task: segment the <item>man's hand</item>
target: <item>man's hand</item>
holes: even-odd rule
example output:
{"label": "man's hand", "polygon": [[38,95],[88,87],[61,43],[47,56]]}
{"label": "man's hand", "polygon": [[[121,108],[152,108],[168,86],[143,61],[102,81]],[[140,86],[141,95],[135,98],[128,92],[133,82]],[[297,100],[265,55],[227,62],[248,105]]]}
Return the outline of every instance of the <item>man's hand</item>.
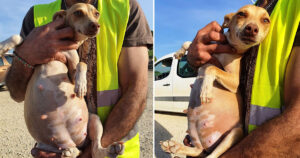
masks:
{"label": "man's hand", "polygon": [[63,27],[64,23],[65,23],[63,19],[58,19],[48,24],[34,29],[33,29],[20,46],[16,48],[16,51],[19,56],[31,65],[35,65],[47,63],[52,60],[59,60],[63,62],[67,62],[65,58],[60,52],[66,50],[77,49],[78,45],[73,40],[66,40],[72,38],[74,34],[73,29],[69,27]]}
{"label": "man's hand", "polygon": [[235,49],[230,46],[231,45],[226,44],[226,39],[224,35],[223,34],[221,26],[216,22],[214,21],[207,25],[203,28],[199,30],[188,50],[187,59],[190,65],[196,68],[197,68],[204,64],[208,62],[210,62],[213,64],[218,66],[218,61],[210,54],[215,53],[234,53]]}
{"label": "man's hand", "polygon": [[[64,55],[60,52],[64,50],[77,49],[78,45],[74,41],[66,40],[64,39],[73,37],[73,30],[69,27],[61,28],[64,24],[64,20],[58,19],[48,24],[34,29],[30,33],[24,40],[24,41],[20,46],[16,48],[16,52],[18,56],[25,60],[29,64],[34,66],[34,65],[46,63],[52,60],[57,60],[61,61],[65,63],[66,59]],[[6,86],[7,86],[11,96],[15,101],[20,102],[24,100],[27,86],[28,82],[31,77],[33,70],[24,66],[24,64],[13,58],[13,63],[8,72],[6,78]]]}
{"label": "man's hand", "polygon": [[33,148],[31,151],[31,155],[35,158],[61,158],[61,154],[53,153],[45,151],[40,150],[36,148]]}

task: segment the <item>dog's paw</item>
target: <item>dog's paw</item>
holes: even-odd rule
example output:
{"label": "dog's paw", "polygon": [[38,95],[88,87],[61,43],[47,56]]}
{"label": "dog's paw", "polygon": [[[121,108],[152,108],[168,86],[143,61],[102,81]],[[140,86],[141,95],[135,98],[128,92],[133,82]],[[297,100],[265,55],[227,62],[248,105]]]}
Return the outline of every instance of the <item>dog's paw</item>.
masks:
{"label": "dog's paw", "polygon": [[76,93],[77,97],[82,98],[86,95],[87,89],[87,82],[86,77],[84,73],[76,73],[75,84],[75,88],[74,92]]}
{"label": "dog's paw", "polygon": [[178,144],[177,142],[170,140],[166,140],[168,141],[161,141],[160,144],[163,151],[166,152],[174,154],[176,154],[181,147],[181,144]]}
{"label": "dog's paw", "polygon": [[112,158],[116,158],[118,155],[122,155],[124,152],[124,144],[121,142],[114,142],[114,143],[107,147],[107,156]]}
{"label": "dog's paw", "polygon": [[65,158],[75,158],[80,155],[80,151],[75,147],[71,148],[68,148],[64,150],[63,149],[62,156],[60,157]]}
{"label": "dog's paw", "polygon": [[206,75],[204,78],[201,89],[200,96],[201,104],[203,104],[208,103],[212,101],[212,95],[213,83],[215,79],[215,77],[211,75]]}
{"label": "dog's paw", "polygon": [[95,158],[102,158],[106,157],[115,158],[119,155],[122,155],[124,152],[124,144],[121,142],[116,142],[112,144],[106,148],[102,148],[100,144],[94,143],[92,145],[92,157]]}

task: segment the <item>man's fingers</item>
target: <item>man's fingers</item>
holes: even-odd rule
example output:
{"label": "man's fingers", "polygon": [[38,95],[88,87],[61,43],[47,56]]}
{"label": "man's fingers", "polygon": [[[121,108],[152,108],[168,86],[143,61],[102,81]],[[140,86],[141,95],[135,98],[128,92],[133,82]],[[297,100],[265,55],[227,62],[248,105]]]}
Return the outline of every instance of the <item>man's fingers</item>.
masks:
{"label": "man's fingers", "polygon": [[35,148],[31,150],[31,153],[34,158],[60,158],[61,156],[60,154],[48,152],[40,150],[36,148]]}
{"label": "man's fingers", "polygon": [[53,28],[57,28],[61,27],[65,24],[65,20],[63,18],[59,18],[55,20],[48,24],[49,26],[49,27]]}
{"label": "man's fingers", "polygon": [[211,44],[207,46],[207,51],[211,53],[235,53],[236,51],[234,48],[227,44]]}
{"label": "man's fingers", "polygon": [[210,23],[205,26],[202,30],[208,32],[212,31],[221,32],[222,31],[222,27],[215,21],[214,21]]}
{"label": "man's fingers", "polygon": [[68,40],[61,40],[57,42],[56,43],[55,45],[58,51],[71,50],[78,49],[78,44],[76,42]]}
{"label": "man's fingers", "polygon": [[63,28],[58,30],[53,33],[55,35],[52,35],[58,39],[69,38],[73,38],[74,34],[74,32],[72,28],[70,27],[65,27],[67,28]]}
{"label": "man's fingers", "polygon": [[204,35],[202,39],[202,42],[205,43],[210,43],[211,41],[224,42],[226,41],[226,39],[224,35],[222,33],[214,31],[210,31],[210,32]]}

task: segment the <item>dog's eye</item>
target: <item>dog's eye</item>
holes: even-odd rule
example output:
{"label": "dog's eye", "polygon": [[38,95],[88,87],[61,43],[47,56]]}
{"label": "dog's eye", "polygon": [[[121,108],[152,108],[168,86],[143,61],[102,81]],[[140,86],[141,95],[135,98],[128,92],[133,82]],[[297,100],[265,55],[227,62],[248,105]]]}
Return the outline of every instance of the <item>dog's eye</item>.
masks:
{"label": "dog's eye", "polygon": [[268,18],[264,18],[263,21],[265,23],[270,23],[270,20]]}
{"label": "dog's eye", "polygon": [[75,10],[74,15],[79,17],[82,16],[83,16],[83,12],[79,10],[80,11],[76,11]]}
{"label": "dog's eye", "polygon": [[99,15],[98,11],[97,13],[96,11],[95,16],[98,17]]}
{"label": "dog's eye", "polygon": [[246,13],[242,12],[238,12],[237,15],[240,17],[246,17]]}

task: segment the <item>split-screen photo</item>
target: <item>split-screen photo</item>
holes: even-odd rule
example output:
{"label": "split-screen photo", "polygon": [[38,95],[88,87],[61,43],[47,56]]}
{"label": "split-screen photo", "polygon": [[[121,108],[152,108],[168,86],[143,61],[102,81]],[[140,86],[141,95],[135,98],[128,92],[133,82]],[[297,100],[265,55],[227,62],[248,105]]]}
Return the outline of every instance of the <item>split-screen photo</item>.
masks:
{"label": "split-screen photo", "polygon": [[7,158],[191,158],[239,158],[300,157],[300,55],[300,0],[262,0],[206,1],[192,0],[188,1],[176,0],[30,0],[24,1],[10,0],[0,5],[0,157]]}

